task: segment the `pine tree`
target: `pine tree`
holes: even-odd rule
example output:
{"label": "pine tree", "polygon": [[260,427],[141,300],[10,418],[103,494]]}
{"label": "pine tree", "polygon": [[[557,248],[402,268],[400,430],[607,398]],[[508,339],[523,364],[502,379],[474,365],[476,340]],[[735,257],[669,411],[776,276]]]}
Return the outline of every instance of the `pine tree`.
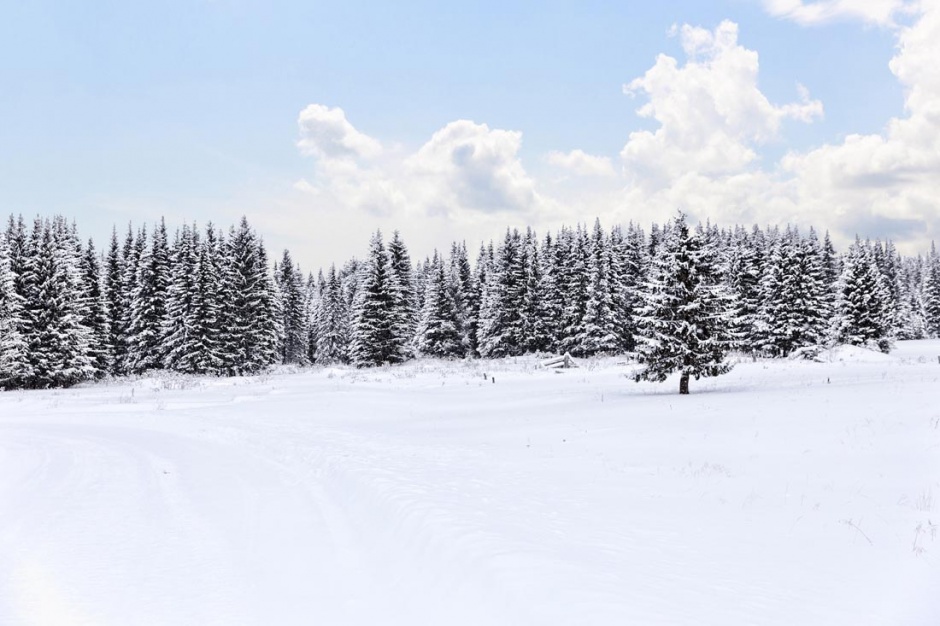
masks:
{"label": "pine tree", "polygon": [[195,275],[195,287],[192,304],[193,310],[193,326],[188,337],[189,348],[180,355],[179,365],[197,373],[212,374],[217,375],[225,373],[225,362],[223,358],[224,342],[223,322],[224,312],[228,310],[225,289],[226,284],[223,257],[223,241],[211,222],[206,227],[205,236],[201,243],[197,242],[194,231],[194,245],[197,249],[197,257]]}
{"label": "pine tree", "polygon": [[133,295],[129,309],[128,340],[128,358],[127,365],[130,372],[139,373],[153,369],[162,369],[166,350],[167,304],[170,280],[170,254],[165,223],[162,219],[159,225],[154,230],[150,247],[143,248],[138,262]]}
{"label": "pine tree", "polygon": [[343,290],[342,281],[336,269],[332,264],[324,285],[322,295],[318,309],[316,357],[317,363],[322,364],[344,363],[349,361],[350,325],[350,311]]}
{"label": "pine tree", "polygon": [[199,266],[199,245],[198,232],[195,225],[191,228],[184,224],[181,231],[177,233],[171,255],[172,261],[163,334],[166,338],[163,364],[165,368],[186,373],[202,373],[196,364],[196,339],[192,333],[197,325],[197,309]]}
{"label": "pine tree", "polygon": [[81,323],[83,290],[79,265],[79,252],[63,218],[57,216],[52,221],[36,218],[30,238],[24,264],[24,338],[27,343],[31,370],[30,387],[43,388],[72,385],[89,377],[93,372],[88,354],[91,332]]}
{"label": "pine tree", "polygon": [[761,326],[764,330],[763,337],[763,349],[769,355],[786,357],[796,350],[818,345],[823,342],[829,313],[826,300],[827,289],[815,234],[805,241],[801,239],[797,231],[788,228],[786,234],[776,240],[765,270],[763,282],[763,305],[760,312]]}
{"label": "pine tree", "polygon": [[680,372],[680,394],[689,394],[689,377],[716,376],[727,372],[732,367],[724,359],[732,343],[727,331],[730,314],[727,296],[714,273],[712,253],[697,236],[690,235],[684,215],[680,214],[673,222],[658,248],[650,279],[641,293],[644,304],[638,315],[639,342],[635,354],[638,362],[645,367],[635,375],[635,380],[664,381],[670,373]]}
{"label": "pine tree", "polygon": [[16,278],[11,260],[11,254],[8,237],[0,234],[0,389],[12,389],[27,386],[30,381],[32,374],[28,356],[28,346],[23,334],[23,298],[16,292]]}
{"label": "pine tree", "polygon": [[496,358],[506,356],[515,356],[522,353],[522,317],[520,312],[524,283],[524,273],[521,246],[521,238],[518,231],[507,231],[503,244],[498,248],[494,266],[488,271],[483,291],[478,328],[479,354],[485,358]]}
{"label": "pine tree", "polygon": [[453,293],[449,288],[443,260],[435,250],[431,263],[418,332],[417,345],[420,352],[426,355],[444,358],[458,357],[461,351],[461,340],[457,322],[457,308],[453,298]]}
{"label": "pine tree", "polygon": [[105,262],[104,293],[108,318],[108,333],[107,348],[111,357],[110,374],[122,374],[122,366],[126,357],[126,341],[124,321],[128,317],[125,309],[127,302],[124,281],[124,262],[118,240],[116,228],[113,228],[108,254]]}
{"label": "pine tree", "polygon": [[414,282],[412,265],[407,248],[402,240],[398,231],[394,231],[393,236],[388,246],[389,266],[394,278],[393,284],[397,287],[393,293],[394,302],[391,313],[392,318],[393,350],[397,351],[396,362],[406,360],[413,356],[413,346],[417,325],[417,299]]}
{"label": "pine tree", "polygon": [[262,243],[243,217],[237,229],[233,227],[228,238],[224,243],[226,269],[222,272],[225,278],[224,295],[228,302],[221,320],[224,331],[222,353],[225,371],[231,375],[255,374],[276,362],[280,326],[276,287],[268,267],[267,255]]}
{"label": "pine tree", "polygon": [[302,273],[295,265],[288,250],[284,250],[280,266],[276,271],[276,280],[279,295],[282,333],[280,358],[283,363],[288,363],[304,365],[308,364],[307,357],[307,333],[308,335],[305,291]]}
{"label": "pine tree", "polygon": [[594,226],[588,268],[589,278],[588,297],[581,325],[583,330],[577,339],[579,355],[614,354],[623,342],[618,333],[623,324],[618,323],[611,278],[611,252],[608,242],[598,219]]}
{"label": "pine tree", "polygon": [[107,294],[102,288],[102,279],[100,262],[92,240],[90,238],[81,259],[82,288],[84,292],[82,324],[90,331],[88,355],[94,378],[102,378],[112,370],[112,355],[111,351],[109,317],[107,306]]}
{"label": "pine tree", "polygon": [[932,242],[930,252],[927,258],[925,272],[923,292],[923,297],[927,331],[933,338],[940,338],[940,253],[937,249],[936,244]]}
{"label": "pine tree", "polygon": [[351,361],[359,367],[381,365],[387,363],[397,363],[405,360],[404,347],[400,331],[401,320],[397,315],[401,301],[401,292],[396,273],[393,268],[383,242],[381,232],[377,230],[370,243],[369,260],[363,264],[358,281],[358,289],[354,306],[350,352]]}
{"label": "pine tree", "polygon": [[472,305],[471,301],[473,290],[473,274],[469,259],[465,242],[453,243],[451,250],[449,263],[448,288],[455,303],[457,329],[460,336],[460,357],[471,352],[470,323]]}
{"label": "pine tree", "polygon": [[585,332],[585,316],[589,299],[590,281],[587,235],[580,224],[574,232],[564,229],[558,234],[557,247],[559,255],[556,265],[559,271],[558,278],[558,287],[562,300],[558,347],[560,351],[581,354],[580,342]]}
{"label": "pine tree", "polygon": [[876,347],[883,352],[888,352],[893,342],[893,323],[889,291],[877,266],[871,246],[856,239],[845,255],[838,291],[838,314],[836,318],[834,333],[839,341],[846,344]]}

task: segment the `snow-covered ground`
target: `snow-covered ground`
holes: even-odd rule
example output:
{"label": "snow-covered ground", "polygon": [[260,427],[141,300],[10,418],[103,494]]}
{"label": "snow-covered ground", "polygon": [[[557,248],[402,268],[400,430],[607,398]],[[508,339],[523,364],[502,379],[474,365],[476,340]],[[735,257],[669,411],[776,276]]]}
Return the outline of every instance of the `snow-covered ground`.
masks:
{"label": "snow-covered ground", "polygon": [[903,342],[891,356],[840,347],[823,363],[772,361],[741,363],[726,377],[692,382],[692,396],[677,396],[678,383],[636,384],[623,377],[631,367],[609,358],[563,372],[541,370],[533,359],[461,363],[421,362],[380,370],[324,368],[245,379],[147,378],[59,391],[0,393],[0,624],[853,624],[940,624],[940,342]]}

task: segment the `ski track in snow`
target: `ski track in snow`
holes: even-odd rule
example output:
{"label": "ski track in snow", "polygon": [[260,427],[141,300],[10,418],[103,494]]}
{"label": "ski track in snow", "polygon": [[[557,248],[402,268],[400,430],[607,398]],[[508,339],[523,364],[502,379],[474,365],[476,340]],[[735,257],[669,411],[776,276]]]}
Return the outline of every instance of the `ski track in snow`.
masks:
{"label": "ski track in snow", "polygon": [[0,393],[0,624],[940,624],[940,341],[905,342],[889,357],[846,347],[833,352],[825,363],[778,361],[741,362],[728,376],[692,382],[692,396],[678,397],[674,383],[637,385],[623,378],[631,367],[605,358],[562,373],[538,369],[534,359],[454,363],[427,361],[374,370],[325,368],[246,379],[194,379],[160,376],[52,391]]}

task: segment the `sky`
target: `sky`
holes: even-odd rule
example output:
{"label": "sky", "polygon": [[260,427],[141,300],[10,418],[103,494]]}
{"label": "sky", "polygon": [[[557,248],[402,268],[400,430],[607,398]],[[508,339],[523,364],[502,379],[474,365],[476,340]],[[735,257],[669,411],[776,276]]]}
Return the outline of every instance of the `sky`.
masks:
{"label": "sky", "polygon": [[682,210],[693,220],[729,224],[794,224],[828,231],[842,247],[856,236],[893,239],[904,253],[926,252],[940,228],[940,0],[742,0],[634,2],[484,0],[460,4],[420,0],[395,2],[294,0],[167,0],[161,3],[7,0],[0,4],[0,214],[65,214],[102,247],[115,224],[120,230],[164,217],[172,229],[186,222],[230,226],[244,214],[263,236],[273,258],[287,247],[306,271],[365,254],[371,232],[398,230],[416,259],[463,239],[471,249],[511,227],[533,226],[539,233],[578,223],[664,222]]}

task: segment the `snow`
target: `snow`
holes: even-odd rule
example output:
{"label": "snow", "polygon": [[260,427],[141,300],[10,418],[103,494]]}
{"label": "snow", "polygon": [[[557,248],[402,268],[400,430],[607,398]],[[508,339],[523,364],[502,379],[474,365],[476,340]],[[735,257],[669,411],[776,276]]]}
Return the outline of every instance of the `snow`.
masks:
{"label": "snow", "polygon": [[336,366],[247,378],[204,379],[164,375],[50,391],[0,393],[0,624],[940,624],[940,341],[901,342],[891,356],[842,347],[813,361],[742,361],[727,376],[691,382],[691,396],[679,397],[675,376],[663,385],[628,381],[634,366],[612,359],[583,360],[578,370],[544,370],[535,358],[466,362],[422,361],[368,371]]}

